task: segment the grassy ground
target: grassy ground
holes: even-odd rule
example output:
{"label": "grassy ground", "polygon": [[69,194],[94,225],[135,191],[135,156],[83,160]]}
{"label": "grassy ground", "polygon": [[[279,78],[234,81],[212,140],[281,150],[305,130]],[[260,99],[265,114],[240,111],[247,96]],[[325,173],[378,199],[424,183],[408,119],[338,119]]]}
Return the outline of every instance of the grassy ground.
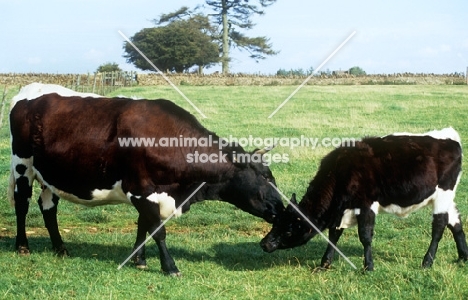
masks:
{"label": "grassy ground", "polygon": [[[118,271],[116,267],[128,257],[134,242],[136,213],[132,206],[110,206],[88,209],[62,201],[59,207],[60,228],[72,257],[61,259],[54,256],[36,203],[32,204],[28,219],[29,241],[33,253],[28,257],[19,257],[14,252],[15,223],[14,212],[5,199],[9,173],[9,139],[7,125],[0,132],[0,242],[0,299],[46,298],[51,299],[122,299],[142,297],[157,299],[336,299],[460,299],[468,297],[467,277],[468,267],[454,263],[457,255],[452,237],[447,230],[440,244],[437,258],[432,269],[423,270],[419,267],[430,240],[431,209],[422,210],[405,219],[384,215],[378,215],[374,243],[375,272],[368,273],[354,270],[342,259],[338,257],[331,271],[315,272],[327,244],[318,236],[306,245],[295,249],[264,253],[257,243],[269,230],[268,224],[225,203],[209,201],[194,205],[189,213],[168,223],[168,247],[183,275],[179,278],[168,278],[160,273],[156,247],[152,241],[148,244],[149,270],[135,270],[130,264]],[[138,87],[118,90],[112,95],[120,95],[170,99],[195,114],[206,127],[224,137],[302,137],[329,138],[379,136],[399,131],[422,132],[451,125],[458,130],[466,149],[468,138],[466,115],[468,108],[468,91],[466,86],[305,86],[272,119],[267,118],[295,87],[199,87],[181,86],[182,90],[208,118],[204,119],[171,87]],[[287,147],[277,146],[273,152],[288,155],[290,162],[270,165],[280,189],[288,196],[295,192],[302,196],[322,157],[333,148]],[[362,267],[362,248],[354,228],[346,231],[338,245],[356,266]],[[468,179],[462,177],[457,196],[457,202],[464,222],[468,224]],[[11,89],[10,97],[18,90]]]}

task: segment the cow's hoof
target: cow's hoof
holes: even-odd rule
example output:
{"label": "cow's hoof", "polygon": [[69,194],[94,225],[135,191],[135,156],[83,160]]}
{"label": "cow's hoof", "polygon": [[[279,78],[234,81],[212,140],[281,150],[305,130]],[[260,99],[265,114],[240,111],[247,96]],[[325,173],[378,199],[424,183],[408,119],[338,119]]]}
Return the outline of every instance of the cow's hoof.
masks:
{"label": "cow's hoof", "polygon": [[21,256],[26,256],[30,255],[30,251],[29,251],[28,247],[24,246],[19,246],[17,250],[17,254]]}

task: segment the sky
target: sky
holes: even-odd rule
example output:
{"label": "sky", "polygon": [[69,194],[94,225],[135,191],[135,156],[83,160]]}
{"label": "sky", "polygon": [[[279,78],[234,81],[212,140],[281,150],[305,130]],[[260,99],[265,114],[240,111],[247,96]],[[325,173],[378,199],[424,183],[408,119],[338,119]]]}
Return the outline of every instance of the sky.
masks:
{"label": "sky", "polygon": [[[255,28],[244,33],[249,36],[266,36],[278,54],[257,62],[249,58],[246,51],[232,50],[231,73],[244,73],[275,74],[279,69],[290,70],[317,68],[354,32],[352,37],[320,70],[346,70],[357,65],[370,74],[415,73],[441,73],[466,72],[468,65],[468,0],[448,0],[444,1],[424,0],[361,1],[337,0],[320,1],[280,0],[265,10],[265,14],[254,18]],[[71,1],[45,0],[41,1],[25,0],[0,0],[0,38],[2,46],[0,52],[0,73],[94,73],[99,65],[109,62],[118,63],[122,70],[139,70],[125,61],[123,48],[124,40],[119,31],[129,38],[141,29],[155,26],[152,21],[162,14],[174,11],[182,6],[194,7],[198,4],[203,4],[204,0],[183,1],[179,0],[134,0],[130,1],[112,0],[77,0]],[[208,73],[220,70],[220,65],[206,70]]]}

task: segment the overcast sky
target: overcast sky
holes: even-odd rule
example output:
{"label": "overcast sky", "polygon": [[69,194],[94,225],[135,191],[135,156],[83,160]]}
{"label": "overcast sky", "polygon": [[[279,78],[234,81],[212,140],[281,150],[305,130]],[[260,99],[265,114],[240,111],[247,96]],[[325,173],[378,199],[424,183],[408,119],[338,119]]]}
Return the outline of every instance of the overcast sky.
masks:
{"label": "overcast sky", "polygon": [[[279,69],[301,69],[317,68],[353,31],[357,32],[342,49],[324,66],[321,70],[345,70],[358,65],[368,73],[422,72],[427,73],[442,73],[465,72],[468,65],[468,0],[435,1],[431,0],[354,1],[348,0],[334,1],[278,0],[275,4],[265,9],[265,15],[254,19],[257,27],[245,33],[250,36],[267,36],[279,54],[257,63],[249,58],[246,52],[233,52],[231,72],[274,74]],[[165,13],[171,12],[184,5],[192,7],[205,1],[155,0],[151,1],[139,0],[126,1],[116,0],[78,0],[70,1],[46,0],[40,1],[0,0],[1,7],[0,20],[0,38],[1,42],[0,73],[19,72],[66,73],[81,73],[94,72],[100,64],[107,62],[117,62],[123,70],[136,70],[123,59],[123,39],[118,30],[130,37],[143,28],[153,26],[151,20]],[[206,71],[211,72],[221,69],[216,67]]]}

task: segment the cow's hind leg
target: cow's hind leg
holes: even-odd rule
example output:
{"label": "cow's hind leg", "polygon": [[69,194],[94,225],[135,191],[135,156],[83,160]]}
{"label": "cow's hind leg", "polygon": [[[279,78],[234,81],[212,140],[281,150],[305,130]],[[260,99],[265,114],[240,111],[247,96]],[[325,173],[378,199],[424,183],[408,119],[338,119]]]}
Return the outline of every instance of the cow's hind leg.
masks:
{"label": "cow's hind leg", "polygon": [[[327,248],[324,255],[323,256],[321,262],[321,268],[325,268],[326,269],[330,268],[333,261],[335,252],[335,248],[332,245],[328,244]],[[332,244],[336,245],[339,239],[343,232],[343,229],[339,229],[331,228],[333,229],[329,229],[329,239]]]}
{"label": "cow's hind leg", "polygon": [[38,202],[43,218],[46,227],[49,233],[54,251],[60,256],[68,256],[68,252],[64,244],[59,231],[57,219],[57,209],[59,198],[57,195],[53,194],[51,190],[44,185],[40,196]]}
{"label": "cow's hind leg", "polygon": [[[159,206],[157,203],[149,201],[144,197],[138,198],[132,195],[130,198],[140,215],[138,224],[145,224],[144,226],[150,234],[154,233],[153,238],[158,246],[159,252],[162,271],[167,274],[173,276],[180,276],[180,272],[176,266],[173,259],[169,253],[165,243],[166,233],[165,227],[161,226],[161,222]],[[137,239],[141,236],[141,232],[145,229],[138,229]],[[140,218],[146,219],[140,221]]]}
{"label": "cow's hind leg", "polygon": [[16,218],[17,233],[15,246],[19,255],[28,255],[30,252],[26,232],[26,218],[29,208],[29,204],[32,194],[32,185],[34,177],[32,167],[32,158],[26,159],[22,159],[13,155],[12,160],[12,171],[14,178],[14,185],[10,188],[14,189],[13,195]]}
{"label": "cow's hind leg", "polygon": [[372,249],[371,245],[373,237],[375,222],[375,214],[373,210],[369,209],[361,209],[360,214],[356,216],[358,223],[358,233],[360,241],[364,248],[364,271],[374,271],[374,266],[372,254]]}

